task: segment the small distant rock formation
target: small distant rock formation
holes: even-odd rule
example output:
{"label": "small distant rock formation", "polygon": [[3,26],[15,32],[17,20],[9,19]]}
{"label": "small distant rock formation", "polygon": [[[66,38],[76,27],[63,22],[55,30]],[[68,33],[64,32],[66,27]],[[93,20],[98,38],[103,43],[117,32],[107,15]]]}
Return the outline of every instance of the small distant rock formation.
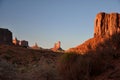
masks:
{"label": "small distant rock formation", "polygon": [[3,44],[12,45],[12,32],[10,30],[2,28],[0,28],[0,44]]}
{"label": "small distant rock formation", "polygon": [[29,46],[28,41],[24,40],[20,40],[22,41],[18,40],[15,36],[15,39],[13,39],[13,43],[14,45],[23,47],[28,48]]}
{"label": "small distant rock formation", "polygon": [[120,14],[116,13],[112,13],[108,14],[103,12],[99,13],[98,13],[95,20],[94,27],[94,37],[98,37],[99,36],[104,37],[108,37],[112,36],[112,35],[120,32]]}
{"label": "small distant rock formation", "polygon": [[28,41],[24,40],[21,40],[19,43],[20,46],[27,48],[30,47],[28,45]]}
{"label": "small distant rock formation", "polygon": [[[112,13],[108,14],[108,13],[107,13],[102,12],[98,13],[95,19],[94,28],[94,37],[89,39],[90,40],[85,41],[84,43],[77,46],[73,48],[71,48],[65,52],[74,52],[78,53],[83,54],[90,51],[95,51],[97,49],[102,49],[110,47],[114,45],[115,44],[111,44],[112,41],[110,42],[105,43],[106,39],[108,42],[112,36],[116,36],[116,34],[120,34],[120,14],[116,13]],[[119,36],[118,38],[117,36],[117,40],[120,40]],[[116,44],[119,45],[120,45],[120,44]]]}
{"label": "small distant rock formation", "polygon": [[15,36],[15,39],[13,39],[13,44],[19,46],[19,42],[20,42]]}
{"label": "small distant rock formation", "polygon": [[34,46],[30,47],[33,49],[37,49],[38,50],[43,48],[39,47],[37,43],[35,43]]}
{"label": "small distant rock formation", "polygon": [[59,40],[58,42],[54,44],[54,47],[50,50],[57,51],[64,51],[61,47],[61,42]]}

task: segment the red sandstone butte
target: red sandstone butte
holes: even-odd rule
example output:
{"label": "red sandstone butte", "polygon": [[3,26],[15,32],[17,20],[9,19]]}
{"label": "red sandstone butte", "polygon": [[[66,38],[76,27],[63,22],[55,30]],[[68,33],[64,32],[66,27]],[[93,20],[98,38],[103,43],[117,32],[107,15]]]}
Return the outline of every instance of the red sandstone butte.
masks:
{"label": "red sandstone butte", "polygon": [[94,37],[84,42],[84,43],[77,46],[73,48],[71,48],[68,50],[66,51],[69,52],[74,52],[82,54],[86,53],[86,52],[102,48],[105,49],[103,48],[107,48],[113,45],[109,42],[107,43],[104,42],[108,39],[109,41],[109,38],[115,34],[119,34],[120,32],[120,14],[118,13],[109,13],[109,14],[107,13],[101,12],[97,14],[95,19],[94,26]]}

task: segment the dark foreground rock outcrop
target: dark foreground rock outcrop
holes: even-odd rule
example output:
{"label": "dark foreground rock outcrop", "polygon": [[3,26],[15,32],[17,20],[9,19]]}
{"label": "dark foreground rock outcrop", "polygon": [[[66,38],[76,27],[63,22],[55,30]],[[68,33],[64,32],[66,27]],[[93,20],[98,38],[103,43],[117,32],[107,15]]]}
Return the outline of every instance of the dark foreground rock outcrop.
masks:
{"label": "dark foreground rock outcrop", "polygon": [[4,44],[11,45],[12,43],[12,32],[10,30],[2,28],[0,28],[0,44]]}

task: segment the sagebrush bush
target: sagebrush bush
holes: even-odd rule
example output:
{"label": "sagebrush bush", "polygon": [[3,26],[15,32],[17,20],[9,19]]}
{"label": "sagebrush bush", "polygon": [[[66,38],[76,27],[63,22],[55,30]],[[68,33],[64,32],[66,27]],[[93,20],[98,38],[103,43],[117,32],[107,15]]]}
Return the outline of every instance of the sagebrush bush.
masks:
{"label": "sagebrush bush", "polygon": [[89,60],[86,58],[84,56],[72,53],[65,53],[67,54],[63,54],[60,59],[59,62],[58,68],[60,73],[62,76],[64,80],[88,80],[88,76],[89,78],[88,74],[89,66],[88,67],[89,63]]}
{"label": "sagebrush bush", "polygon": [[105,71],[109,63],[107,62],[110,61],[106,59],[109,58],[104,54],[106,53],[100,53],[102,54],[98,53],[98,54],[93,53],[95,54],[91,53],[93,54],[90,53],[82,55],[78,54],[70,53],[66,53],[64,54],[60,57],[59,62],[58,69],[60,73],[63,78],[63,79],[68,80],[90,80],[90,77],[99,75],[100,74]]}
{"label": "sagebrush bush", "polygon": [[89,65],[90,63],[89,68],[90,66],[89,70],[90,68],[89,72],[90,76],[96,76],[100,74],[105,71],[107,65],[105,64],[107,64],[106,60],[96,54],[93,54],[88,57],[90,57],[90,61]]}
{"label": "sagebrush bush", "polygon": [[9,63],[3,60],[0,60],[0,80],[16,80],[16,71],[13,66],[14,65],[12,65]]}

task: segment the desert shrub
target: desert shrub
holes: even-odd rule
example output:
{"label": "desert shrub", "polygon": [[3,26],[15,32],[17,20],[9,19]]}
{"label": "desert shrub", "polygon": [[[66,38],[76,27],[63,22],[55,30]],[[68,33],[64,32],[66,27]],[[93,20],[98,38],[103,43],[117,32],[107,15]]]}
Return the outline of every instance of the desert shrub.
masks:
{"label": "desert shrub", "polygon": [[109,67],[109,59],[106,58],[110,58],[106,56],[108,55],[104,53],[97,53],[99,54],[95,53],[97,54],[93,53],[90,53],[82,55],[78,54],[71,53],[67,53],[65,54],[64,54],[60,57],[59,62],[58,69],[60,73],[60,75],[64,78],[62,79],[69,80],[89,80],[90,78],[91,77],[96,76],[104,72],[107,68],[108,65]]}
{"label": "desert shrub", "polygon": [[119,43],[120,45],[120,33],[115,33],[117,34],[112,35],[110,39],[111,42],[114,47],[116,47],[116,49],[119,49],[120,47]]}
{"label": "desert shrub", "polygon": [[89,69],[90,73],[89,71],[90,76],[96,76],[104,72],[108,69],[112,67],[112,65],[110,63],[113,58],[113,55],[114,51],[115,50],[111,49],[107,48],[109,49],[105,48],[104,49],[95,51],[96,52],[90,53],[89,52],[83,56],[88,56],[86,57],[90,58],[90,64],[89,62],[90,66],[89,64],[90,69],[89,67],[90,71]]}
{"label": "desert shrub", "polygon": [[17,65],[15,64],[19,65],[23,65],[22,62],[22,60],[18,58],[16,58],[12,60],[12,64]]}
{"label": "desert shrub", "polygon": [[45,64],[41,65],[39,65],[34,68],[32,68],[32,75],[33,79],[31,80],[59,80],[57,79],[56,79],[57,75],[56,71],[53,67],[52,69],[52,66]]}
{"label": "desert shrub", "polygon": [[89,68],[89,72],[90,76],[96,76],[100,74],[106,70],[107,63],[106,60],[99,56],[97,55],[99,54],[91,54],[93,55],[89,55],[90,59],[90,61],[89,65],[90,63]]}
{"label": "desert shrub", "polygon": [[13,53],[15,53],[11,50],[9,48],[6,52],[6,54],[4,54],[2,58],[8,60],[12,59],[13,57]]}
{"label": "desert shrub", "polygon": [[6,51],[7,54],[11,54],[11,55],[15,52],[13,50],[9,49],[7,50]]}
{"label": "desert shrub", "polygon": [[80,55],[72,53],[65,53],[67,54],[63,54],[60,58],[58,68],[59,71],[64,80],[88,80],[89,78],[89,72],[88,74],[89,70],[89,59],[87,58],[85,58],[85,56]]}
{"label": "desert shrub", "polygon": [[1,60],[0,63],[0,80],[15,80],[16,78],[16,71],[14,67],[12,67],[14,66],[9,63],[3,60]]}
{"label": "desert shrub", "polygon": [[77,59],[78,55],[73,53],[67,53],[61,56],[61,62],[65,63],[68,62],[70,61],[68,60],[75,61]]}
{"label": "desert shrub", "polygon": [[9,60],[13,57],[12,56],[8,54],[7,54],[3,56],[4,59]]}
{"label": "desert shrub", "polygon": [[120,49],[120,33],[116,34],[115,34],[112,36],[111,37],[109,41],[110,41],[111,47],[112,47],[114,52],[113,53],[113,58],[116,59],[120,57],[120,51],[119,53]]}

